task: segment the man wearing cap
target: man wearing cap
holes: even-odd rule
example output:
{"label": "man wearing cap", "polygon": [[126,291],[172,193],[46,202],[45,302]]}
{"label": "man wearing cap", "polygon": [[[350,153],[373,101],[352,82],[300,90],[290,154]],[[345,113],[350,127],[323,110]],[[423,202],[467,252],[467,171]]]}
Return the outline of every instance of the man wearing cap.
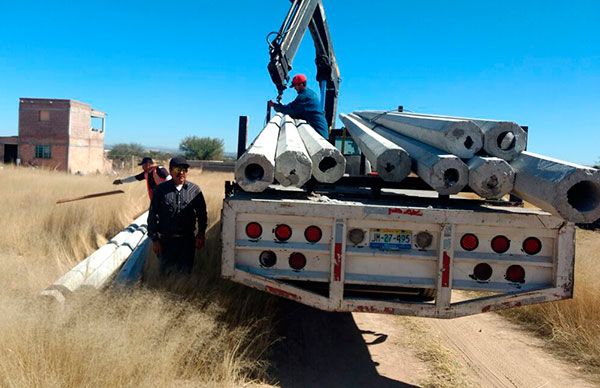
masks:
{"label": "man wearing cap", "polygon": [[116,185],[138,181],[146,180],[147,189],[150,200],[152,200],[153,192],[154,188],[164,181],[171,179],[168,171],[162,166],[154,164],[152,158],[148,157],[144,157],[138,165],[142,166],[143,171],[136,175],[121,179],[117,179],[112,182]]}
{"label": "man wearing cap", "polygon": [[152,249],[159,258],[161,275],[176,272],[190,274],[192,270],[196,248],[204,248],[205,240],[205,232],[207,225],[207,213],[205,200],[201,190],[197,185],[186,180],[189,165],[185,158],[178,156],[171,159],[169,169],[172,179],[161,184],[156,187],[150,205],[148,217],[148,234],[152,242]]}
{"label": "man wearing cap", "polygon": [[294,101],[286,105],[269,100],[269,106],[273,107],[276,111],[290,116],[295,119],[301,119],[305,120],[322,136],[327,140],[329,136],[328,126],[324,114],[320,105],[320,100],[316,93],[307,87],[307,77],[303,74],[298,74],[293,77],[291,87],[297,91],[298,95]]}

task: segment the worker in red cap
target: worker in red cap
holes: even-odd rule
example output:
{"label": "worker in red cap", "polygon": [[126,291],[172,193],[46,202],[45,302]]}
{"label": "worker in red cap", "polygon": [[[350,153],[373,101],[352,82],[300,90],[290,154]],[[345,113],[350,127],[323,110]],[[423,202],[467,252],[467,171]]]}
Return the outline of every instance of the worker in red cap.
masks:
{"label": "worker in red cap", "polygon": [[288,104],[283,104],[277,103],[272,100],[269,101],[269,106],[274,108],[278,112],[288,115],[295,119],[301,119],[305,120],[322,136],[327,140],[329,136],[329,132],[327,122],[320,104],[320,100],[316,93],[307,87],[307,77],[303,74],[298,74],[293,77],[291,88],[294,88],[298,94],[295,100]]}

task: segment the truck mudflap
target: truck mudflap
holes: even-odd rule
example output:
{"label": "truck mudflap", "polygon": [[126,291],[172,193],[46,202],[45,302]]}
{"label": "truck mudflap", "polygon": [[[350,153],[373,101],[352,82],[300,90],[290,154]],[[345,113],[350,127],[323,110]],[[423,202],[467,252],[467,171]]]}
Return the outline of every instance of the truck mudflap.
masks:
{"label": "truck mudflap", "polygon": [[[442,318],[451,318],[570,298],[573,294],[574,225],[547,214],[536,212],[484,209],[479,210],[387,206],[354,202],[266,199],[254,200],[229,198],[225,200],[222,216],[223,258],[221,275],[238,283],[326,311],[364,312]],[[433,301],[418,297],[418,290],[435,290]],[[399,293],[390,298],[390,293],[400,289],[416,292],[406,297]]]}

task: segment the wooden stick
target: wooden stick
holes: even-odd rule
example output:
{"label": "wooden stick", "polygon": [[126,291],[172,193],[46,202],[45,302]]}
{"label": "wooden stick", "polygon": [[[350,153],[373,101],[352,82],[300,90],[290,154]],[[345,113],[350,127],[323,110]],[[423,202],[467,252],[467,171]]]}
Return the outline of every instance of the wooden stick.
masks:
{"label": "wooden stick", "polygon": [[86,199],[98,197],[124,193],[124,191],[122,190],[115,190],[111,191],[105,192],[90,194],[74,198],[65,199],[61,199],[56,202],[56,204],[64,203]]}

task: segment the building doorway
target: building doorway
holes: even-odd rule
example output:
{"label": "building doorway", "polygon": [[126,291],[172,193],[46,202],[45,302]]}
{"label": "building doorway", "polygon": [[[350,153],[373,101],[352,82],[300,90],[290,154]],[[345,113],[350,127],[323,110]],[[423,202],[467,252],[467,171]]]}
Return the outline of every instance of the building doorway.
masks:
{"label": "building doorway", "polygon": [[4,144],[4,163],[9,163],[16,164],[18,156],[18,145],[14,144]]}

